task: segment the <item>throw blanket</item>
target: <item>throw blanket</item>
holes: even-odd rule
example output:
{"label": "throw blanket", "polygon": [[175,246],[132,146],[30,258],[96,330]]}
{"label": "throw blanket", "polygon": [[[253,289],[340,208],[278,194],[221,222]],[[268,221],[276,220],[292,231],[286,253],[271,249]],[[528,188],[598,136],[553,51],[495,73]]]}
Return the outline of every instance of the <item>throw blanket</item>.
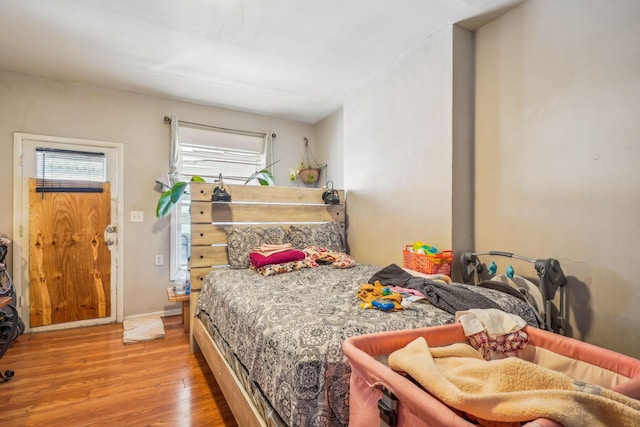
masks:
{"label": "throw blanket", "polygon": [[399,286],[416,290],[422,293],[431,304],[446,311],[451,314],[455,314],[458,311],[464,311],[472,308],[487,309],[491,308],[496,309],[500,309],[499,305],[490,299],[468,289],[451,284],[443,284],[427,279],[413,276],[395,264],[392,264],[379,271],[369,279],[369,283],[373,284],[377,281],[387,286]]}
{"label": "throw blanket", "polygon": [[345,253],[335,251],[319,246],[307,246],[303,250],[306,255],[306,259],[310,264],[311,267],[316,267],[320,264],[325,263],[330,263],[335,268],[350,268],[355,265],[355,261],[353,257]]}
{"label": "throw blanket", "polygon": [[260,246],[253,249],[252,252],[260,254],[266,257],[274,254],[286,251],[293,249],[292,245],[289,243],[284,244],[263,244]]}
{"label": "throw blanket", "polygon": [[249,255],[251,265],[254,269],[258,269],[266,265],[270,265],[303,260],[306,256],[305,252],[293,249],[289,249],[266,255],[266,256],[258,252],[250,252]]}
{"label": "throw blanket", "polygon": [[515,422],[524,422],[543,417],[558,421],[566,427],[581,426],[623,426],[634,427],[640,425],[640,402],[615,392],[576,380],[563,374],[514,357],[500,360],[486,361],[469,345],[461,343],[430,349],[424,338],[418,338],[405,347],[394,352],[389,357],[389,365],[392,369],[408,373],[426,389],[449,406],[484,420]]}

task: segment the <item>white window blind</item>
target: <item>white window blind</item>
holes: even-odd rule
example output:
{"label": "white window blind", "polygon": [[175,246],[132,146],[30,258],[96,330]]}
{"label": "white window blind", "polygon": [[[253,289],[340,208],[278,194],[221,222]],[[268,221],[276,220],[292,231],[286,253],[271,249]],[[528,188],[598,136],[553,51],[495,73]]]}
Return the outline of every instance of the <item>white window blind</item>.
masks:
{"label": "white window blind", "polygon": [[221,173],[226,183],[243,183],[253,174],[265,166],[268,153],[266,134],[226,130],[215,128],[184,126],[180,125],[178,137],[178,162],[181,175],[187,180],[194,175],[200,176],[208,182],[214,182]]}

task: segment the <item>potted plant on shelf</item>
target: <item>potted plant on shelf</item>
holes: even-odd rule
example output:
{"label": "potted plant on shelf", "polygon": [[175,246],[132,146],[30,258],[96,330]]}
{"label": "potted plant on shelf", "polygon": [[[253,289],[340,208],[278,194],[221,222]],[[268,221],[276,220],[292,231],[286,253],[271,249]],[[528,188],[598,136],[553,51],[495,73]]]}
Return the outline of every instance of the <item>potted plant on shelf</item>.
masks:
{"label": "potted plant on shelf", "polygon": [[[167,216],[172,209],[178,202],[185,192],[189,183],[184,181],[178,181],[167,190],[162,192],[158,200],[156,211],[156,217],[161,218]],[[198,176],[193,176],[189,182],[205,182],[205,180]]]}
{"label": "potted plant on shelf", "polygon": [[[162,189],[169,188],[165,191],[162,191],[157,203],[156,210],[156,217],[161,218],[167,216],[183,195],[188,191],[187,188],[190,182],[207,182],[201,176],[193,175],[189,182],[179,181],[175,183],[170,187],[163,182],[155,181],[160,185]],[[277,160],[261,170],[256,172],[247,179],[244,184],[247,185],[251,180],[256,179],[260,185],[265,186],[275,185],[275,181],[271,172],[268,168],[275,164],[280,160]],[[222,174],[220,174],[219,181],[223,189],[225,184],[222,184]]]}
{"label": "potted plant on shelf", "polygon": [[305,152],[304,157],[299,166],[291,172],[290,179],[292,181],[299,181],[308,186],[315,186],[319,180],[321,169],[326,168],[326,164],[317,164],[308,144],[308,140],[305,136],[304,140],[305,142]]}

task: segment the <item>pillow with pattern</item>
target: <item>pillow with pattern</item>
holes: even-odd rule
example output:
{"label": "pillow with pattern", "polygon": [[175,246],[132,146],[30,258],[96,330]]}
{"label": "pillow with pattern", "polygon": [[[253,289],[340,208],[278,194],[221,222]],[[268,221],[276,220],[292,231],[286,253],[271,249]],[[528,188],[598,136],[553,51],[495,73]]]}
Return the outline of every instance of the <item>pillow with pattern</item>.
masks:
{"label": "pillow with pattern", "polygon": [[286,230],[281,226],[248,226],[244,227],[230,226],[225,228],[227,236],[227,248],[230,267],[239,269],[244,268],[249,268],[250,264],[249,254],[255,248],[265,244],[282,244],[287,243],[287,239]]}
{"label": "pillow with pattern", "polygon": [[303,249],[309,246],[319,246],[333,251],[342,252],[346,252],[343,233],[339,222],[327,222],[329,223],[301,225],[291,225],[288,231],[288,241],[295,249]]}

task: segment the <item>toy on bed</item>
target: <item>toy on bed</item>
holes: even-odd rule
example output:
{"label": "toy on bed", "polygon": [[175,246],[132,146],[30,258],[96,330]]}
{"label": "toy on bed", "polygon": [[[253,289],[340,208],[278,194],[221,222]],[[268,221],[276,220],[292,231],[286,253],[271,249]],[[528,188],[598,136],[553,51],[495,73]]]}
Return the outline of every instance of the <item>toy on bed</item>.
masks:
{"label": "toy on bed", "polygon": [[[532,259],[508,252],[500,251],[477,252],[465,251],[460,258],[463,280],[467,283],[472,283],[479,286],[499,289],[508,292],[514,290],[525,298],[539,315],[539,321],[543,329],[554,331],[565,336],[566,325],[564,295],[567,281],[559,261],[553,258],[541,259]],[[520,260],[532,264],[537,274],[539,284],[535,284],[523,276],[516,275],[513,267],[510,263],[505,269],[505,274],[497,274],[498,267],[493,257],[500,257]],[[552,303],[557,293],[559,293],[559,302],[556,313]],[[491,262],[488,267],[478,257],[491,257]]]}

